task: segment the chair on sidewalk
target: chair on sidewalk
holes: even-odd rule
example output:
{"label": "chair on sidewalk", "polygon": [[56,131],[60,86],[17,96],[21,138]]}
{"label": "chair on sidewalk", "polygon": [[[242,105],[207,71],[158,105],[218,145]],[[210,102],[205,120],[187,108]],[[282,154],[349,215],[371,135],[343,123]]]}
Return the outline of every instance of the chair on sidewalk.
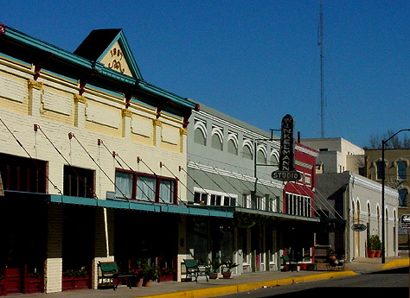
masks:
{"label": "chair on sidewalk", "polygon": [[125,282],[128,287],[131,288],[133,283],[136,279],[135,274],[131,273],[121,273],[116,262],[99,262],[98,265],[100,273],[98,277],[98,286],[103,287],[108,286],[113,288],[113,290],[116,290],[118,286],[121,282]]}
{"label": "chair on sidewalk", "polygon": [[281,256],[282,263],[281,267],[281,271],[297,271],[298,262],[297,261],[292,259],[287,255],[282,255],[284,256]]}
{"label": "chair on sidewalk", "polygon": [[210,272],[210,267],[208,266],[200,266],[197,260],[193,259],[184,259],[184,264],[186,268],[186,279],[191,278],[195,278],[196,283],[197,282],[198,276],[205,276],[207,281],[208,281],[208,277]]}

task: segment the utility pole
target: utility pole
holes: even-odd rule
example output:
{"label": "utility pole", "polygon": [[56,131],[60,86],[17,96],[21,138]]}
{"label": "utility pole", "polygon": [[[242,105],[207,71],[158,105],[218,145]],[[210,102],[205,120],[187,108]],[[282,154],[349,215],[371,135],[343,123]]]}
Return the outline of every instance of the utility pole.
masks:
{"label": "utility pole", "polygon": [[321,138],[324,138],[325,134],[324,129],[324,75],[323,67],[324,61],[324,54],[323,45],[324,29],[323,8],[323,2],[324,1],[320,0],[320,10],[319,31],[319,39],[318,44],[320,48],[320,108],[321,130]]}

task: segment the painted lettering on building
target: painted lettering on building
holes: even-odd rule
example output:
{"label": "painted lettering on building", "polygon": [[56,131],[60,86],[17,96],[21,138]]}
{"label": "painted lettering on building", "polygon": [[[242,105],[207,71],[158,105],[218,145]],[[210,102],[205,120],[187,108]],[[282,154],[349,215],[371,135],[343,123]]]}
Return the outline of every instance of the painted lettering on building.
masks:
{"label": "painted lettering on building", "polygon": [[110,50],[111,60],[107,65],[108,67],[121,73],[125,73],[125,69],[121,66],[121,63],[123,59],[123,54],[121,49],[116,47],[115,47]]}

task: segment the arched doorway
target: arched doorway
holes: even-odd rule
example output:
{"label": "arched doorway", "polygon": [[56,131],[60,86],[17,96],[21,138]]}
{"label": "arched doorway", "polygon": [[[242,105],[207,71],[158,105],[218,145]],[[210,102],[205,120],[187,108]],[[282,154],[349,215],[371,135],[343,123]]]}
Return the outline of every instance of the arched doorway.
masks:
{"label": "arched doorway", "polygon": [[[360,233],[359,231],[355,231],[355,256],[360,257],[360,241],[361,241],[360,237]],[[356,203],[356,208],[355,212],[356,214],[354,222],[358,224],[360,223],[360,203],[358,199]]]}
{"label": "arched doorway", "polygon": [[367,202],[367,224],[366,237],[367,235],[366,239],[367,243],[366,244],[366,248],[367,250],[368,243],[369,237],[370,239],[371,223],[371,213],[370,202]]}
{"label": "arched doorway", "polygon": [[388,215],[388,211],[386,207],[385,214],[385,239],[383,240],[385,244],[385,256],[389,256],[389,228],[388,230],[389,224],[388,225],[389,220]]}
{"label": "arched doorway", "polygon": [[397,254],[397,225],[397,221],[396,210],[394,210],[393,213],[394,216],[393,217],[394,220],[393,225],[393,250],[395,257]]}

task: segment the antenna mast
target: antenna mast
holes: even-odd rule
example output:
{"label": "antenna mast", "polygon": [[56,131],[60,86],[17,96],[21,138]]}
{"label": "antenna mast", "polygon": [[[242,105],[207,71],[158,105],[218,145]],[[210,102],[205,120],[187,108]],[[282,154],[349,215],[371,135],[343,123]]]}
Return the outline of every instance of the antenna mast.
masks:
{"label": "antenna mast", "polygon": [[320,0],[320,13],[319,34],[319,43],[318,43],[320,47],[320,108],[321,130],[321,138],[324,138],[325,133],[324,130],[324,82],[323,63],[324,65],[323,43],[324,27],[323,29],[324,24],[323,15],[323,4],[322,0]]}

